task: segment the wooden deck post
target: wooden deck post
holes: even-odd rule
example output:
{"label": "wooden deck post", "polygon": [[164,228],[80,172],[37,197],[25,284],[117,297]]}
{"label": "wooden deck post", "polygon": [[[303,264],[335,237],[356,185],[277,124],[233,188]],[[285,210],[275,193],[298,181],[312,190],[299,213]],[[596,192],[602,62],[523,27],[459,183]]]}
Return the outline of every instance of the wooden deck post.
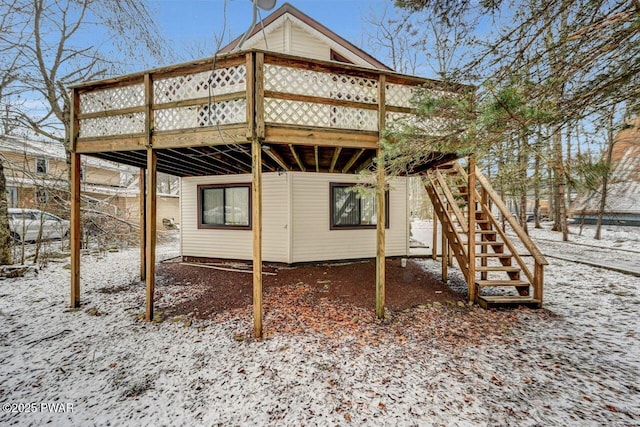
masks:
{"label": "wooden deck post", "polygon": [[475,258],[476,250],[475,232],[476,226],[476,164],[475,155],[470,155],[469,160],[468,186],[467,190],[468,196],[468,274],[467,280],[468,286],[468,297],[470,302],[475,301],[476,297],[475,276],[476,262]]}
{"label": "wooden deck post", "polygon": [[444,227],[446,226],[442,223],[441,244],[442,249],[441,264],[442,280],[447,283],[448,277],[448,267],[449,251],[447,241],[447,236],[446,238]]}
{"label": "wooden deck post", "polygon": [[386,214],[385,197],[385,173],[383,156],[385,156],[381,148],[378,151],[377,182],[376,201],[376,207],[377,211],[376,216],[376,239],[377,243],[376,258],[376,314],[378,318],[384,318],[385,304],[385,297],[386,275],[385,264],[386,260],[385,241]]}
{"label": "wooden deck post", "polygon": [[81,197],[81,182],[80,178],[81,162],[81,155],[75,152],[71,152],[71,196],[70,229],[70,255],[71,259],[70,263],[71,269],[71,307],[76,308],[80,306],[80,263],[81,233],[81,217],[80,213]]}
{"label": "wooden deck post", "polygon": [[[385,168],[384,151],[381,145],[377,150],[377,174],[376,197],[376,287],[376,314],[378,318],[384,318],[385,312],[386,276],[386,253],[385,242],[386,220],[386,207],[385,203],[386,199]],[[380,142],[383,140],[383,133],[386,127],[386,76],[382,74],[378,78],[378,134]]]}
{"label": "wooden deck post", "polygon": [[157,179],[156,166],[157,164],[156,153],[150,146],[147,150],[147,169],[146,214],[146,222],[145,226],[146,232],[145,262],[146,302],[146,320],[149,321],[153,320],[154,314],[155,265],[156,231],[156,185]]}
{"label": "wooden deck post", "polygon": [[144,168],[140,168],[139,177],[139,222],[140,228],[139,232],[140,248],[140,280],[146,280],[146,175],[146,171]]}
{"label": "wooden deck post", "polygon": [[252,218],[253,240],[253,298],[254,320],[254,334],[256,338],[262,337],[262,234],[262,173],[261,144],[258,138],[254,138],[252,142]]}
{"label": "wooden deck post", "polygon": [[81,228],[81,155],[76,151],[79,134],[79,123],[78,114],[80,110],[80,98],[77,89],[73,88],[71,94],[71,114],[70,145],[71,150],[70,179],[70,270],[71,275],[70,306],[74,308],[80,307],[80,252],[82,235]]}
{"label": "wooden deck post", "polygon": [[437,243],[438,241],[437,236],[438,222],[438,218],[435,211],[435,205],[433,208],[433,223],[432,244],[432,259],[435,260],[437,259]]}

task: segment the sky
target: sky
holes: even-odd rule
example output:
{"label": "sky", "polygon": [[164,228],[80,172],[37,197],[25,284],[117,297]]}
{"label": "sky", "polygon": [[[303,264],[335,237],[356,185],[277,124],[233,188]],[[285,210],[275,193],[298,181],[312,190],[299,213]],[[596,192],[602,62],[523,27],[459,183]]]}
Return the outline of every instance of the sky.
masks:
{"label": "sky", "polygon": [[[224,44],[245,32],[251,24],[252,16],[252,2],[248,0],[147,0],[158,27],[166,39],[177,49],[187,49],[186,56],[194,52],[194,45],[206,46],[210,51],[215,48],[217,39],[224,35]],[[392,9],[392,0],[291,0],[287,2],[358,46],[367,50],[367,38],[371,35],[366,32],[365,18],[374,14],[381,15],[386,8]],[[283,0],[278,0],[273,11],[260,11],[262,19],[284,4]],[[212,51],[199,56],[212,56]],[[225,3],[226,5],[226,27],[225,24]],[[181,57],[186,60],[195,58]]]}

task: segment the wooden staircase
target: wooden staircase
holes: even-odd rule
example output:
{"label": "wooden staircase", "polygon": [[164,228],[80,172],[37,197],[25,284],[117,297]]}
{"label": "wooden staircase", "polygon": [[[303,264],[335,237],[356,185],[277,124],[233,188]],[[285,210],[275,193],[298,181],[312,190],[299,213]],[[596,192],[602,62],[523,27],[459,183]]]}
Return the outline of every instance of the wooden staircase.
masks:
{"label": "wooden staircase", "polygon": [[[537,308],[541,307],[543,298],[543,268],[547,262],[535,245],[510,213],[487,179],[476,169],[474,163],[469,162],[469,175],[456,160],[429,171],[426,189],[433,205],[435,214],[442,226],[442,243],[443,278],[446,279],[446,267],[455,258],[467,282],[469,299],[486,308],[491,307],[524,305]],[[492,206],[500,212],[511,232],[507,234],[492,213]],[[436,230],[434,226],[434,241]]]}

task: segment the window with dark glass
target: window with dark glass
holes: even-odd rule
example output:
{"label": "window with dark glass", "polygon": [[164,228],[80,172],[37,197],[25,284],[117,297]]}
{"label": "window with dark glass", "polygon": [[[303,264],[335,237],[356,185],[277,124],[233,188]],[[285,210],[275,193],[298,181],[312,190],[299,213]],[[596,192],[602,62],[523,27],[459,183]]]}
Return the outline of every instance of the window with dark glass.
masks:
{"label": "window with dark glass", "polygon": [[233,184],[231,185],[202,185],[198,187],[199,228],[243,228],[247,229],[251,228],[250,184]]}
{"label": "window with dark glass", "polygon": [[36,173],[39,174],[44,174],[48,173],[47,160],[47,159],[42,157],[38,157],[35,159]]}
{"label": "window with dark glass", "polygon": [[[377,213],[376,198],[375,194],[361,194],[356,190],[352,184],[342,184],[330,183],[331,210],[331,228],[375,228],[377,221]],[[384,209],[387,213],[385,220],[385,227],[389,226],[388,208]],[[388,207],[388,191],[385,195],[385,205]]]}

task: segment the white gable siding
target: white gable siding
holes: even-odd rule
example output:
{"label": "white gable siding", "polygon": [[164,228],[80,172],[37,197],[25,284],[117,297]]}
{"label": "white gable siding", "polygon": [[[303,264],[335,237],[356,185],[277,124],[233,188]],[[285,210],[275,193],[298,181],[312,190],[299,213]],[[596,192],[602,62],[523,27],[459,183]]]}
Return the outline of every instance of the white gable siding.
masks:
{"label": "white gable siding", "polygon": [[[197,229],[197,186],[202,184],[251,183],[251,175],[236,175],[234,176],[210,176],[183,178],[181,192],[181,250],[183,256],[235,259],[252,259],[252,230]],[[288,231],[289,207],[287,174],[265,173],[263,177],[263,257],[264,261],[283,262],[288,262],[289,258]]]}
{"label": "white gable siding", "polygon": [[330,49],[328,45],[301,28],[295,24],[291,24],[291,48],[290,52],[285,52],[294,55],[313,59],[326,60],[330,60]]}
{"label": "white gable siding", "polygon": [[264,32],[260,31],[246,41],[243,48],[255,48],[294,55],[312,59],[331,60],[331,48],[357,65],[368,67],[373,66],[364,59],[345,48],[310,26],[291,15],[285,14],[270,24]]}
{"label": "white gable siding", "polygon": [[[293,226],[292,245],[292,262],[364,258],[376,257],[376,229],[346,230],[330,230],[330,182],[348,183],[357,181],[358,176],[352,175],[313,173],[292,173]],[[389,198],[390,209],[389,216],[389,227],[386,231],[386,256],[399,256],[407,254],[407,203],[406,180],[402,178],[392,180]]]}

